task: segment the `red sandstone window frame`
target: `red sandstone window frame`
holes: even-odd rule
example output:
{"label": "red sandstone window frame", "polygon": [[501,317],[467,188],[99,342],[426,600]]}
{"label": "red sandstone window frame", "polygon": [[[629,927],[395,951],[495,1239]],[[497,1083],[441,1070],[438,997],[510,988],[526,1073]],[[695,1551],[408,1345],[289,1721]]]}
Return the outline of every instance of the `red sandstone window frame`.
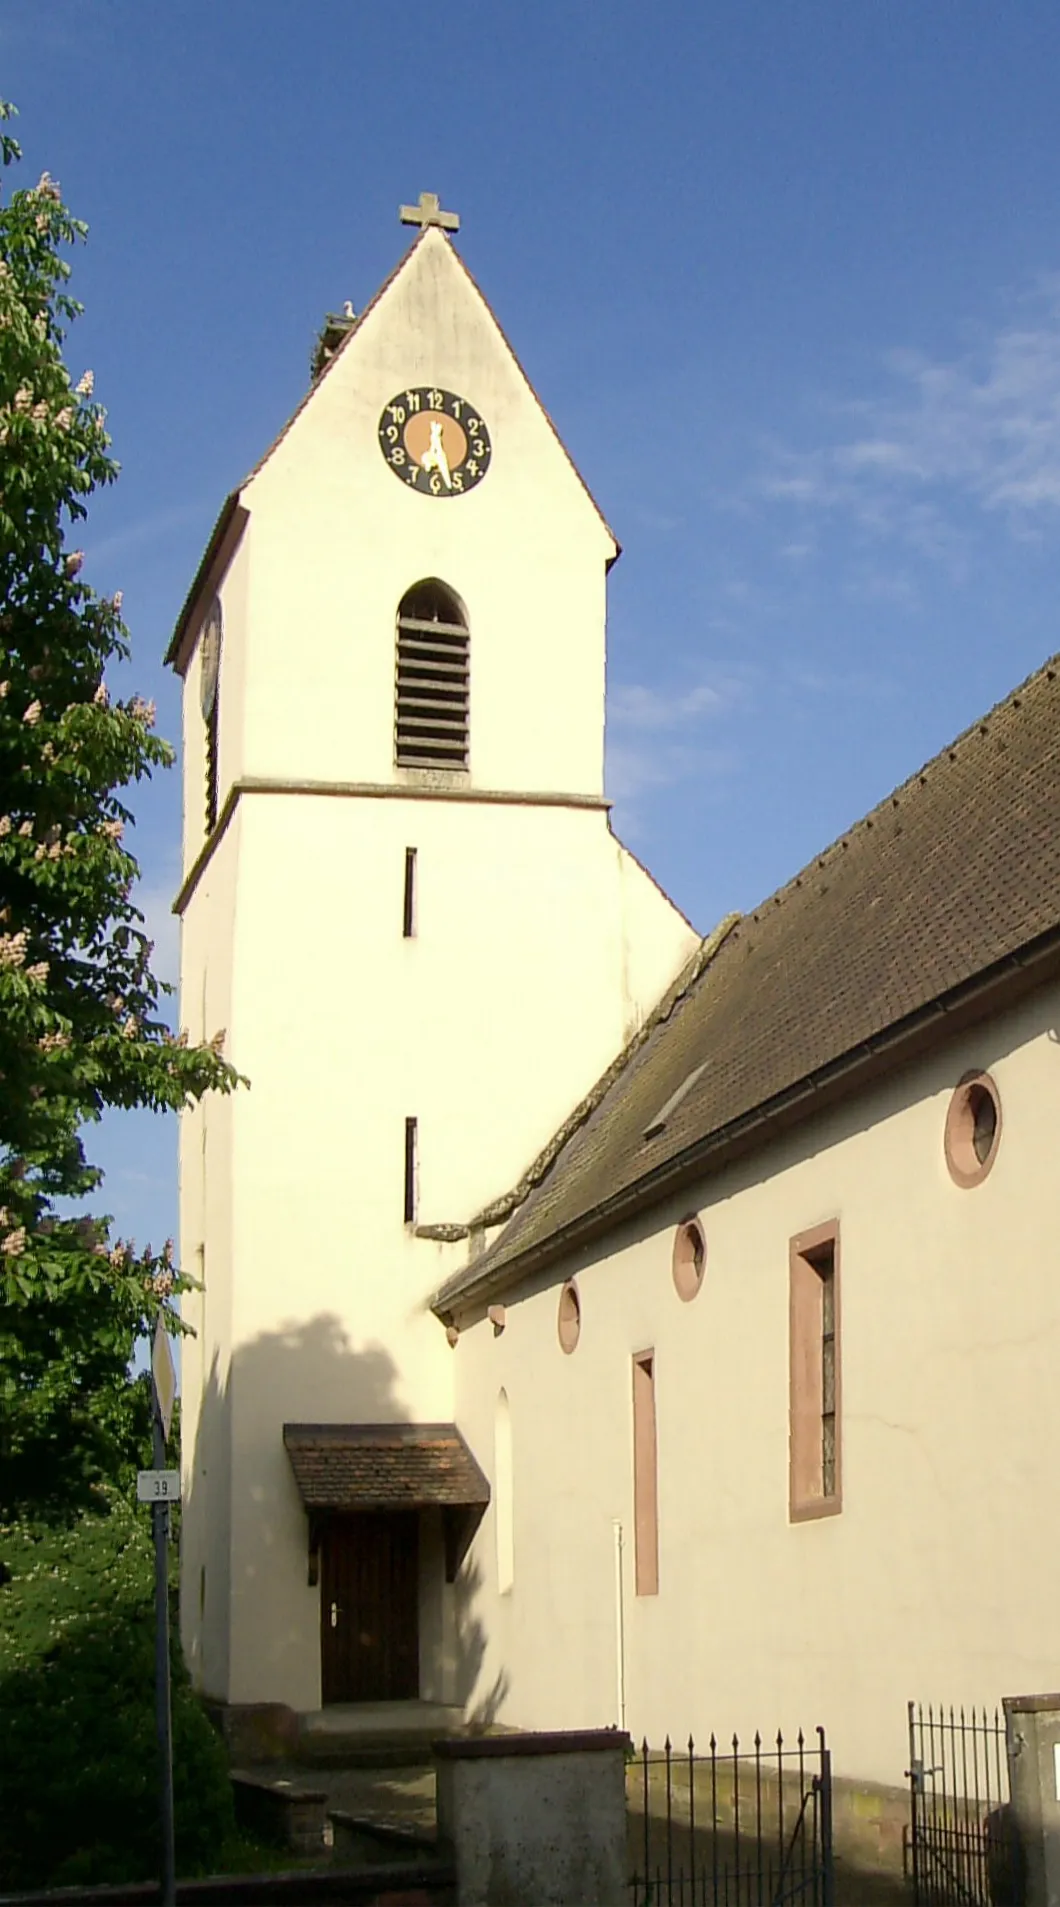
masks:
{"label": "red sandstone window frame", "polygon": [[[842,1425],[840,1271],[840,1227],[837,1219],[796,1235],[789,1242],[789,1521],[802,1522],[838,1514],[842,1508]],[[832,1422],[832,1477],[825,1478],[826,1416]],[[828,1339],[831,1343],[832,1384],[828,1396],[825,1389]],[[826,1283],[831,1287],[831,1310],[829,1319],[825,1291]]]}
{"label": "red sandstone window frame", "polygon": [[659,1588],[657,1422],[655,1371],[656,1355],[653,1347],[634,1354],[632,1360],[634,1539],[635,1559],[635,1592],[638,1597],[656,1595]]}

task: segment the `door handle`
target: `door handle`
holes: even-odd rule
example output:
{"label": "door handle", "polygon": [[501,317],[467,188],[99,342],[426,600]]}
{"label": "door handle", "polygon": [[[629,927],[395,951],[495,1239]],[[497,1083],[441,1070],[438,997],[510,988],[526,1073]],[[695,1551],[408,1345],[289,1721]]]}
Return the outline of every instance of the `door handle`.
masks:
{"label": "door handle", "polygon": [[337,1628],[339,1611],[338,1604],[333,1600],[330,1605],[330,1625],[333,1630]]}

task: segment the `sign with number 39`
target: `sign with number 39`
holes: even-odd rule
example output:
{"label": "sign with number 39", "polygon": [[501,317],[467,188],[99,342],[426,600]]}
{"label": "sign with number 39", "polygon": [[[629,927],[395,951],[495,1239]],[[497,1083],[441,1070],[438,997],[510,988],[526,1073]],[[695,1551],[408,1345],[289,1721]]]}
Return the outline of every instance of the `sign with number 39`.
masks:
{"label": "sign with number 39", "polygon": [[180,1478],[178,1470],[148,1470],[137,1472],[137,1499],[142,1502],[174,1502],[180,1500]]}

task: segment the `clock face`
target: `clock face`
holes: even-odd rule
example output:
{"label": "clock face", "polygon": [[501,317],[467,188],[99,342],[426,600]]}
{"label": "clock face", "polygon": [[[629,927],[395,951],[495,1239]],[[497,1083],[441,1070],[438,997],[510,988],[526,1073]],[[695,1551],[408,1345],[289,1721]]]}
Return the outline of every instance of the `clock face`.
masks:
{"label": "clock face", "polygon": [[489,433],[480,414],[468,400],[456,394],[433,387],[416,387],[398,393],[384,408],[379,421],[378,437],[382,454],[396,477],[410,488],[428,496],[446,498],[460,496],[476,486],[488,471],[492,452]]}
{"label": "clock face", "polygon": [[209,722],[216,702],[222,639],[222,614],[220,601],[215,599],[204,625],[201,641],[200,701],[203,719]]}

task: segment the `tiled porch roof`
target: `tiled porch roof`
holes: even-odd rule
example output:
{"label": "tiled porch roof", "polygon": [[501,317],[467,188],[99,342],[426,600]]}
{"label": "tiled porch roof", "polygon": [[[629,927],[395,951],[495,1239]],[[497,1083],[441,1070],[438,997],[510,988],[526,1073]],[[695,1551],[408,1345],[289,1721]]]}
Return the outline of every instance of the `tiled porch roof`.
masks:
{"label": "tiled porch roof", "polygon": [[350,1510],[485,1506],[491,1496],[488,1482],[455,1424],[284,1424],[283,1439],[306,1509]]}

